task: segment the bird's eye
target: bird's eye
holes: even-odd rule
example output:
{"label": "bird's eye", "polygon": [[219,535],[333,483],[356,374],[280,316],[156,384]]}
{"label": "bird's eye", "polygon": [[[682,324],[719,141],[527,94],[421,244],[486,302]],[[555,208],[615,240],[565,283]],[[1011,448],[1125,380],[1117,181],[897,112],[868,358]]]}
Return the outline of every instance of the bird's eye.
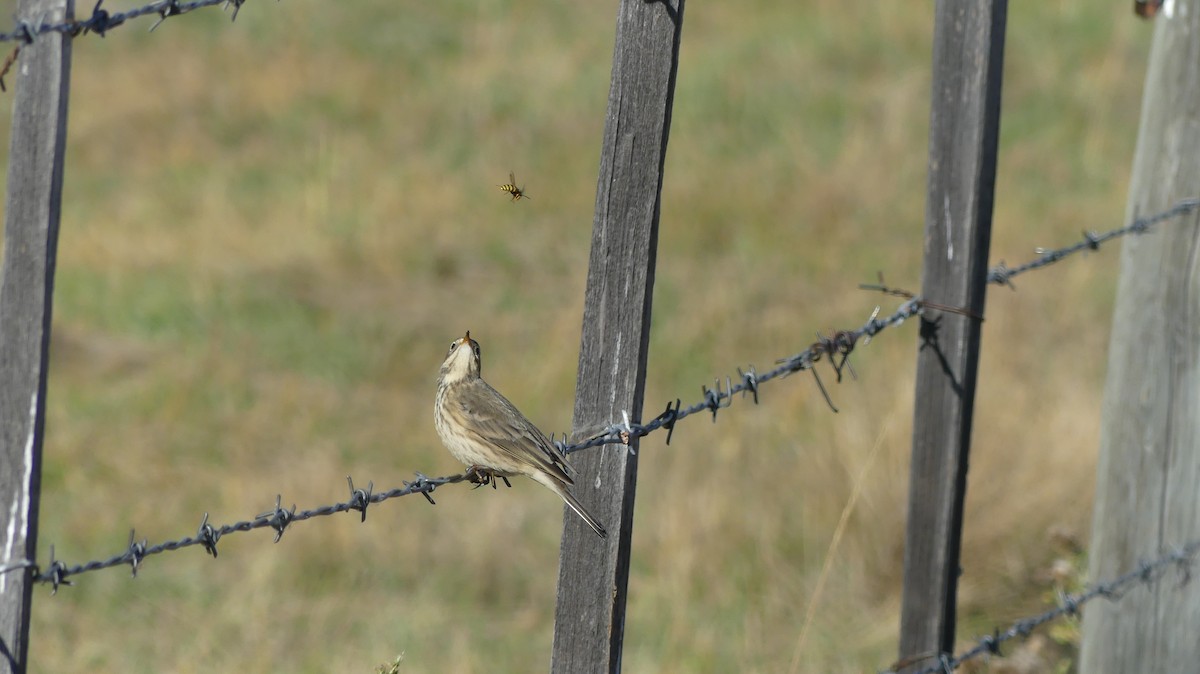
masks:
{"label": "bird's eye", "polygon": [[480,348],[478,344],[476,344],[473,349],[474,355],[477,358],[481,357],[480,356]]}
{"label": "bird's eye", "polygon": [[452,343],[449,350],[452,351],[458,346],[459,342],[457,340],[453,342]]}

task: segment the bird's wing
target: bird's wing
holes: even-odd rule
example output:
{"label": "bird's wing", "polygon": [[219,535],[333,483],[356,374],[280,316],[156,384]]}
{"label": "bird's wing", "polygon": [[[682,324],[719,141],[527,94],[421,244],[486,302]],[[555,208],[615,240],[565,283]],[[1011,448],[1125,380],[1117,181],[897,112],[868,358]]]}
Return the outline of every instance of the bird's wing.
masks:
{"label": "bird's wing", "polygon": [[531,464],[567,484],[573,484],[573,480],[568,473],[569,469],[564,456],[551,441],[508,400],[484,381],[478,379],[478,383],[490,390],[491,395],[467,395],[462,398],[463,405],[461,410],[466,417],[468,430],[480,440],[504,452],[517,461]]}

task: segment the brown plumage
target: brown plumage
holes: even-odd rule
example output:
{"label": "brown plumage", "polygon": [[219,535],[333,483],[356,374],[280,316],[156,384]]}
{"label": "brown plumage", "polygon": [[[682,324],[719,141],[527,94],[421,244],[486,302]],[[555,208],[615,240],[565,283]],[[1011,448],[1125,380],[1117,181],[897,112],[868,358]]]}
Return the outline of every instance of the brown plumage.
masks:
{"label": "brown plumage", "polygon": [[440,369],[435,404],[435,425],[440,438],[452,455],[475,470],[484,469],[498,476],[525,475],[553,491],[601,537],[607,536],[605,529],[568,490],[574,483],[564,456],[553,443],[508,400],[481,378],[480,346],[467,332],[466,336],[453,342]]}

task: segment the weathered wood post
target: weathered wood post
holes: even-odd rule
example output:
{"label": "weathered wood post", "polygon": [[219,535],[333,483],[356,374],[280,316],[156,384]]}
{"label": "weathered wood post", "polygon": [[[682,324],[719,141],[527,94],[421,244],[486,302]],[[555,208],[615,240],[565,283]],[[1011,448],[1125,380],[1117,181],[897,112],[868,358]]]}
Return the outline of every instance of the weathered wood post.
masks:
{"label": "weathered wood post", "polygon": [[[71,39],[59,33],[46,33],[22,47],[15,68],[15,94],[7,189],[3,267],[0,279],[0,444],[0,541],[0,567],[35,559],[52,295],[61,202],[70,67]],[[25,568],[0,574],[0,672],[26,672],[33,569]],[[54,23],[73,16],[73,0],[19,0],[16,14],[24,21]]]}
{"label": "weathered wood post", "polygon": [[[1110,343],[1088,577],[1099,580],[1116,576],[1174,546],[1200,538],[1200,274],[1197,269],[1197,252],[1200,248],[1200,216],[1192,212],[1181,225],[1156,228],[1152,234],[1125,239]],[[1164,210],[1180,199],[1200,194],[1200,0],[1178,0],[1166,3],[1157,18],[1145,87],[1139,132],[1126,215],[1129,220]],[[1169,574],[1153,586],[1131,589],[1119,605],[1100,601],[1087,605],[1084,614],[1080,672],[1195,672],[1200,658],[1200,584]]]}
{"label": "weathered wood post", "polygon": [[[601,156],[586,293],[573,424],[574,440],[581,440],[622,419],[625,410],[634,422],[640,421],[643,400],[663,170],[669,130],[685,0],[622,0],[619,7],[612,74]],[[551,670],[556,673],[615,672],[620,670],[637,466],[637,457],[625,448],[606,447],[575,455],[576,494],[608,529],[608,539],[600,539],[573,514],[565,513]]]}
{"label": "weathered wood post", "polygon": [[[938,0],[936,7],[922,297],[932,302],[965,308],[978,316],[983,316],[995,177],[1007,0]],[[901,661],[952,651],[963,510],[981,330],[981,319],[929,310],[922,318],[916,385],[900,646]]]}

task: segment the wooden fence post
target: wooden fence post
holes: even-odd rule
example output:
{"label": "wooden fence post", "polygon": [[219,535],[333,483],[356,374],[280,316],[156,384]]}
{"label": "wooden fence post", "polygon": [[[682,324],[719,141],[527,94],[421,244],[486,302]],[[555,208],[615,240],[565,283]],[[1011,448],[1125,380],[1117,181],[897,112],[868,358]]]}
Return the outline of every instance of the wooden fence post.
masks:
{"label": "wooden fence post", "polygon": [[[0,567],[35,558],[52,292],[60,214],[69,86],[71,39],[59,33],[39,34],[31,44],[22,46],[15,68],[15,95],[7,192],[3,268],[0,280],[0,443],[0,505],[3,521]],[[33,569],[27,568],[0,575],[0,672],[26,672]],[[17,16],[32,23],[51,23],[73,17],[73,0],[19,0]]]}
{"label": "wooden fence post", "polygon": [[[634,423],[641,420],[663,173],[679,52],[684,0],[622,0],[619,8],[610,92],[602,147],[585,302],[573,423],[573,438],[581,440],[622,419],[623,410]],[[605,447],[576,455],[576,494],[608,529],[608,539],[600,539],[575,516],[566,511],[562,543],[551,670],[558,673],[617,672],[620,668],[629,566],[637,457],[624,447]],[[636,438],[629,450],[636,451]]]}
{"label": "wooden fence post", "polygon": [[[1200,216],[1194,213],[1182,224],[1125,240],[1110,342],[1088,578],[1101,579],[1117,576],[1175,546],[1200,538],[1200,283],[1196,255],[1200,245]],[[1166,3],[1156,19],[1126,217],[1130,219],[1167,209],[1179,199],[1200,194],[1200,40],[1200,0],[1178,0]],[[1093,601],[1084,611],[1080,672],[1195,672],[1200,658],[1200,583],[1184,581],[1185,575],[1166,574],[1156,585],[1130,590],[1120,604]]]}
{"label": "wooden fence post", "polygon": [[[979,316],[983,315],[995,176],[1007,0],[937,0],[934,38],[932,94],[922,296],[930,301],[966,309]],[[979,318],[929,310],[922,318],[917,371],[901,623],[900,656],[903,661],[953,650],[957,580],[959,573],[960,537],[981,330]]]}

